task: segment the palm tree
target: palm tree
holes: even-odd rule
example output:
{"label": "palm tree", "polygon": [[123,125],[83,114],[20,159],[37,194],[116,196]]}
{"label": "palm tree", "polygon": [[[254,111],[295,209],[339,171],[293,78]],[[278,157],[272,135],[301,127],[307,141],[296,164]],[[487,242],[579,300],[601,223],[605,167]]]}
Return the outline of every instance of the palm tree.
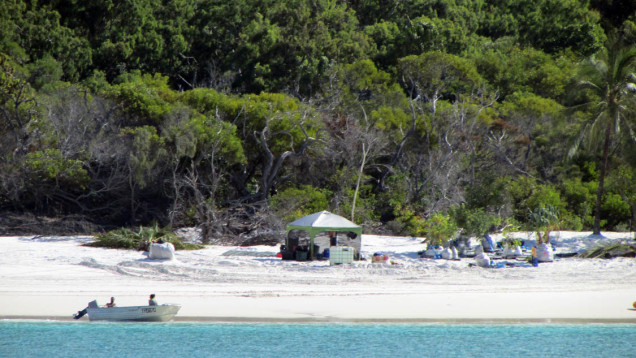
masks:
{"label": "palm tree", "polygon": [[602,161],[595,207],[595,215],[593,231],[594,235],[600,235],[600,209],[604,187],[604,183],[608,168],[608,159],[612,140],[625,126],[632,136],[630,140],[634,140],[633,130],[626,121],[633,120],[634,104],[636,89],[636,47],[632,45],[627,47],[621,46],[621,41],[609,40],[603,50],[598,54],[589,59],[582,67],[580,72],[581,80],[579,84],[583,89],[588,90],[595,100],[589,103],[593,106],[593,115],[591,119],[584,127],[575,144],[570,151],[570,156],[574,155],[583,137],[593,140],[602,134]]}

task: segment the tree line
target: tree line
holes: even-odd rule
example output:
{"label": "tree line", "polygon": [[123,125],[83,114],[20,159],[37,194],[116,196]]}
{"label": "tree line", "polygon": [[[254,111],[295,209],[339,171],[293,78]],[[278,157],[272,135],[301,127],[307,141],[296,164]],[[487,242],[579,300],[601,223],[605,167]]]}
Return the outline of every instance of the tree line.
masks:
{"label": "tree line", "polygon": [[432,235],[435,230],[481,235],[494,226],[528,228],[550,221],[561,229],[632,230],[636,216],[635,144],[636,58],[636,5],[619,1],[507,0],[310,1],[120,0],[7,0],[0,7],[0,212],[56,217],[77,216],[101,226],[165,225],[202,227],[205,238],[233,235],[263,227],[278,228],[283,222],[325,208],[373,229],[408,235]]}

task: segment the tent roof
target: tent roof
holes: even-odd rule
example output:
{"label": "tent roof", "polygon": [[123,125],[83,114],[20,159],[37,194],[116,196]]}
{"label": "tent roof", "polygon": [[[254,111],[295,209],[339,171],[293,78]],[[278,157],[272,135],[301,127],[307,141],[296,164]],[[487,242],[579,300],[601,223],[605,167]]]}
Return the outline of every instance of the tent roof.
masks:
{"label": "tent roof", "polygon": [[338,215],[325,211],[321,211],[298,219],[287,225],[286,230],[288,232],[295,229],[304,230],[308,232],[312,238],[316,234],[323,231],[348,231],[357,233],[361,236],[362,231],[361,227],[346,219]]}

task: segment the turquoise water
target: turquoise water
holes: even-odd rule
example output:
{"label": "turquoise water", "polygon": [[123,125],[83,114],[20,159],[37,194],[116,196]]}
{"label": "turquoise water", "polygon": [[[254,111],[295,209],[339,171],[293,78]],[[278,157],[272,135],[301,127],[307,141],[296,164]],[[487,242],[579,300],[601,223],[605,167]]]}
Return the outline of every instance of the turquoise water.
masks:
{"label": "turquoise water", "polygon": [[521,325],[425,324],[272,324],[190,323],[109,323],[30,321],[0,321],[0,357],[214,357],[494,357],[636,357],[636,324],[586,325],[525,324]]}

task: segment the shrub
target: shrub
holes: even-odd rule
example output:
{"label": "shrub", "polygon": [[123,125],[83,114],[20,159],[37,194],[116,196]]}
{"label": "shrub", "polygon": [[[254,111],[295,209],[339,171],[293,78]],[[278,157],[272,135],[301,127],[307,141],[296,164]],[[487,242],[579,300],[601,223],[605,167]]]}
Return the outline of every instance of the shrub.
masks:
{"label": "shrub", "polygon": [[526,223],[530,225],[534,225],[532,213],[537,213],[543,209],[540,208],[549,208],[553,213],[563,215],[567,210],[567,204],[561,197],[560,193],[555,187],[548,185],[537,184],[535,179],[531,178],[521,177],[517,181],[509,183],[508,190],[509,194],[512,198],[515,212],[514,216],[519,222]]}
{"label": "shrub", "polygon": [[595,202],[597,182],[588,183],[584,183],[578,178],[564,181],[560,186],[560,190],[566,203],[566,208],[572,214],[568,215],[564,215],[565,228],[573,230],[581,230],[576,228],[579,225],[571,225],[577,221],[582,224],[584,223],[589,226],[591,226],[593,222],[593,210]]}
{"label": "shrub", "polygon": [[425,219],[415,214],[415,212],[409,208],[404,206],[400,203],[394,203],[395,207],[394,208],[395,220],[390,226],[395,233],[409,235],[414,237],[425,236],[424,223]]}
{"label": "shrub", "polygon": [[31,175],[39,178],[34,182],[47,181],[51,181],[71,187],[78,187],[82,189],[86,186],[90,179],[86,170],[81,160],[65,158],[59,149],[45,149],[47,150],[32,152],[27,154],[25,160],[25,165]]}
{"label": "shrub", "polygon": [[471,209],[468,208],[464,205],[452,207],[449,213],[455,224],[457,226],[463,229],[465,234],[469,236],[474,236],[481,237],[487,233],[494,226],[500,225],[501,219],[497,216],[486,213],[483,208]]}
{"label": "shrub", "polygon": [[507,178],[495,177],[491,175],[483,175],[478,182],[473,186],[466,187],[466,200],[468,208],[483,208],[489,211],[496,211],[503,207],[506,203],[506,184]]}
{"label": "shrub", "polygon": [[329,206],[329,199],[332,193],[328,190],[315,188],[309,185],[302,185],[301,187],[297,187],[288,188],[280,192],[271,198],[270,204],[275,212],[286,221],[292,221],[296,219],[319,211],[326,210]]}
{"label": "shrub", "polygon": [[607,193],[604,197],[601,207],[601,214],[606,220],[606,229],[614,229],[617,225],[630,219],[631,213],[631,208],[629,204],[621,198],[620,194],[612,193]]}
{"label": "shrub", "polygon": [[165,242],[169,242],[173,244],[176,250],[196,250],[205,247],[199,244],[185,243],[175,234],[159,228],[156,225],[152,227],[140,227],[138,231],[134,231],[127,228],[121,228],[102,234],[97,235],[96,241],[87,244],[85,246],[113,248],[117,249],[142,250],[147,251],[151,242],[160,239]]}
{"label": "shrub", "polygon": [[583,222],[581,218],[567,211],[561,218],[560,225],[559,229],[563,230],[580,231],[583,229]]}
{"label": "shrub", "polygon": [[533,211],[541,207],[551,207],[555,211],[559,213],[565,211],[566,205],[562,199],[560,193],[555,187],[547,185],[537,185],[531,194],[527,199],[526,204],[527,204],[527,208]]}
{"label": "shrub", "polygon": [[454,235],[457,229],[457,227],[449,217],[440,213],[436,213],[423,222],[423,229],[429,245],[438,245],[442,246],[448,242]]}
{"label": "shrub", "polygon": [[549,241],[549,232],[559,229],[560,225],[559,212],[555,207],[547,205],[549,206],[540,206],[529,212],[528,217],[528,228],[537,232],[538,239],[536,243],[540,244],[545,241],[547,244]]}

